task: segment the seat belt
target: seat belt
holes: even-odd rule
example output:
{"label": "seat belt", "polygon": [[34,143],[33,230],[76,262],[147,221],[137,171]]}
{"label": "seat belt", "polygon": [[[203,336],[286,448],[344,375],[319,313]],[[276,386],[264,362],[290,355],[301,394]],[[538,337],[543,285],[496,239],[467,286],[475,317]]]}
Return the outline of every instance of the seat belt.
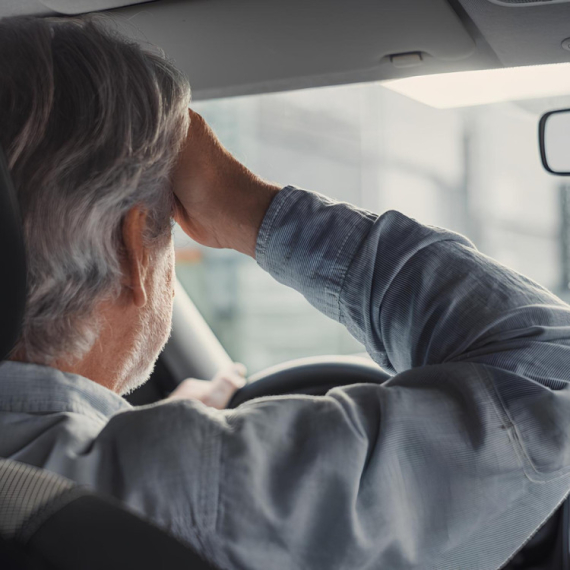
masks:
{"label": "seat belt", "polygon": [[561,570],[570,570],[570,495],[564,502],[562,509],[561,522],[561,542],[560,546],[562,554],[561,566]]}

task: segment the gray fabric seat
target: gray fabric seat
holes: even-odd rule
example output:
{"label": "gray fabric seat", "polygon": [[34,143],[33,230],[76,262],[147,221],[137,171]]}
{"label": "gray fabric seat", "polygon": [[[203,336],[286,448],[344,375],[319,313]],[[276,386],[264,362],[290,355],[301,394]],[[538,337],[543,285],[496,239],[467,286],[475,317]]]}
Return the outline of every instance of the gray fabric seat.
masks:
{"label": "gray fabric seat", "polygon": [[0,458],[0,535],[8,539],[23,539],[30,531],[30,521],[34,521],[33,526],[37,525],[41,520],[41,512],[49,513],[58,506],[62,506],[67,502],[78,496],[81,492],[73,482],[52,473],[16,462]]}
{"label": "gray fabric seat", "polygon": [[125,509],[117,501],[99,496],[65,478],[42,469],[0,458],[0,568],[28,570],[122,570],[129,567],[176,570],[213,570],[213,566],[199,558],[190,548],[157,527]]}

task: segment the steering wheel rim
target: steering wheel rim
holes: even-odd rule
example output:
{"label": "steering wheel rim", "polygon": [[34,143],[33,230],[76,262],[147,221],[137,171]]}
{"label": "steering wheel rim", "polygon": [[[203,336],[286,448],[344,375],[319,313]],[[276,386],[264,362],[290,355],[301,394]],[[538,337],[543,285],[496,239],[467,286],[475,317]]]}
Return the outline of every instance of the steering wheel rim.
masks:
{"label": "steering wheel rim", "polygon": [[371,383],[382,384],[392,376],[368,358],[355,356],[322,356],[297,359],[275,366],[266,369],[251,376],[248,383],[234,394],[227,407],[233,409],[246,402],[259,397],[295,394],[323,395],[334,387],[362,383]]}

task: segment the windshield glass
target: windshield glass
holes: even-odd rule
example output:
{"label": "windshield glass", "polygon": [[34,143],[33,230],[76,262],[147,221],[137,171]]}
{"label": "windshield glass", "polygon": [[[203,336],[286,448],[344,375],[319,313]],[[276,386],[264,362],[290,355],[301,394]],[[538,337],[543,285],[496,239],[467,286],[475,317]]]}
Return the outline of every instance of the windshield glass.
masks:
{"label": "windshield glass", "polygon": [[[522,102],[506,102],[462,108],[436,109],[378,84],[362,84],[193,103],[193,108],[204,116],[225,146],[257,174],[282,185],[293,184],[380,213],[393,208],[426,224],[446,227],[468,236],[480,251],[535,280],[568,301],[570,291],[569,240],[570,188],[563,179],[548,175],[541,166],[537,140],[538,113],[535,105]],[[290,359],[311,355],[364,353],[364,348],[341,326],[315,311],[301,295],[277,283],[250,259],[231,251],[211,250],[197,245],[176,228],[177,276],[232,358],[247,365],[250,373]]]}

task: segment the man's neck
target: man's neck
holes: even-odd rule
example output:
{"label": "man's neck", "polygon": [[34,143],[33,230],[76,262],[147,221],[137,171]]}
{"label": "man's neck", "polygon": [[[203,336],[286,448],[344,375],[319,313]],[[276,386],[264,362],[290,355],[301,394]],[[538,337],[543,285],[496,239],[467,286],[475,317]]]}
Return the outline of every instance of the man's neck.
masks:
{"label": "man's neck", "polygon": [[[103,304],[98,308],[101,322],[105,324],[101,327],[99,336],[90,350],[81,359],[62,357],[49,364],[50,367],[66,372],[79,375],[99,384],[116,393],[120,394],[125,383],[125,366],[127,349],[129,349],[132,336],[132,331],[131,319],[113,304]],[[21,350],[13,354],[9,360],[20,362],[39,363],[29,360]]]}

